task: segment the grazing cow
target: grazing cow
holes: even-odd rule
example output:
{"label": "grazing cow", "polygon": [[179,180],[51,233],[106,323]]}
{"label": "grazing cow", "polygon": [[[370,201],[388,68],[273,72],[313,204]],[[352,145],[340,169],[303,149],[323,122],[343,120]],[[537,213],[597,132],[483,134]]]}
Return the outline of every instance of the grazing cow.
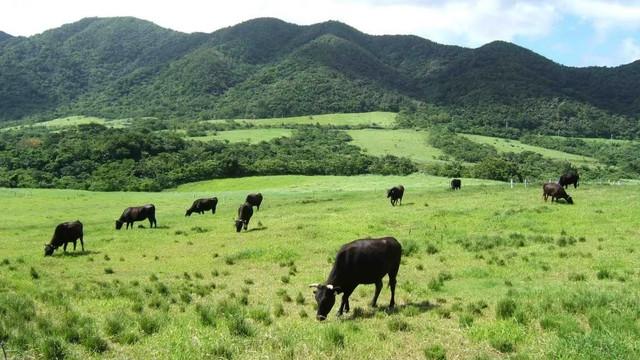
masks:
{"label": "grazing cow", "polygon": [[400,243],[394,237],[385,237],[377,239],[362,239],[351,242],[342,246],[338,252],[332,269],[325,284],[313,284],[309,286],[315,288],[314,293],[318,306],[316,318],[321,321],[326,319],[335,302],[335,294],[343,293],[341,304],[338,313],[339,317],[344,311],[349,312],[349,296],[359,284],[375,284],[375,293],[371,304],[374,308],[382,287],[382,278],[388,274],[391,293],[390,307],[395,307],[395,295],[396,277],[399,269],[402,251]]}
{"label": "grazing cow", "polygon": [[404,191],[404,187],[401,185],[399,185],[392,188],[387,191],[387,198],[390,198],[391,204],[393,206],[395,206],[399,201],[400,206],[402,201]]}
{"label": "grazing cow", "polygon": [[571,171],[562,175],[560,178],[558,183],[566,189],[570,184],[574,184],[574,188],[577,188],[579,184],[579,177],[578,173],[574,171]]}
{"label": "grazing cow", "polygon": [[206,198],[195,200],[190,208],[186,212],[185,216],[190,216],[193,212],[197,213],[202,214],[206,211],[211,210],[213,215],[215,214],[216,208],[218,201],[217,197],[213,197],[211,198]]}
{"label": "grazing cow", "polygon": [[119,220],[116,220],[116,230],[120,230],[122,227],[122,225],[126,223],[126,228],[133,227],[134,221],[141,221],[145,219],[149,219],[150,227],[157,227],[157,222],[155,216],[155,206],[152,204],[147,204],[147,205],[136,207],[129,207],[125,209],[121,216]]}
{"label": "grazing cow", "polygon": [[82,251],[84,251],[83,236],[83,224],[78,220],[71,222],[67,222],[57,225],[52,238],[49,244],[45,244],[44,252],[45,256],[51,256],[57,247],[63,246],[64,253],[66,252],[67,244],[72,241],[74,250],[76,250],[76,243],[78,239],[80,240]]}
{"label": "grazing cow", "polygon": [[258,211],[259,211],[260,206],[263,199],[263,197],[261,193],[250,193],[252,194],[248,194],[246,198],[245,203],[249,204],[252,206],[256,206]]}
{"label": "grazing cow", "polygon": [[252,205],[248,203],[244,203],[239,207],[238,212],[238,219],[235,220],[236,231],[239,232],[241,231],[243,227],[246,232],[249,222],[253,214],[253,210]]}
{"label": "grazing cow", "polygon": [[543,186],[543,198],[546,202],[549,196],[551,198],[553,203],[554,199],[557,203],[557,199],[565,199],[568,204],[573,204],[572,198],[567,194],[565,190],[560,184],[554,183],[545,183]]}
{"label": "grazing cow", "polygon": [[461,180],[456,178],[454,179],[452,179],[450,185],[452,190],[460,190],[461,188]]}

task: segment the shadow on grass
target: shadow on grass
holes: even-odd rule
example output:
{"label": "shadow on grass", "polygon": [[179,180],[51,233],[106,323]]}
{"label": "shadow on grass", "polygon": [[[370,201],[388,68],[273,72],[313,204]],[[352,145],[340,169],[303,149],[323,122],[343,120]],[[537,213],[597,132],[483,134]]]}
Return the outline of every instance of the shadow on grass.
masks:
{"label": "shadow on grass", "polygon": [[249,229],[244,232],[262,231],[267,229],[268,228],[264,226],[262,227],[258,227]]}
{"label": "shadow on grass", "polygon": [[83,256],[96,255],[102,253],[99,251],[86,250],[84,251],[76,251],[70,250],[72,251],[62,252],[60,252],[60,253],[53,256],[68,257],[78,257]]}
{"label": "shadow on grass", "polygon": [[411,302],[401,305],[397,305],[393,308],[386,306],[370,307],[364,308],[358,307],[354,308],[350,317],[344,319],[366,319],[375,317],[377,313],[383,312],[390,315],[393,314],[401,314],[406,312],[425,313],[439,307],[439,305],[426,301],[420,302]]}

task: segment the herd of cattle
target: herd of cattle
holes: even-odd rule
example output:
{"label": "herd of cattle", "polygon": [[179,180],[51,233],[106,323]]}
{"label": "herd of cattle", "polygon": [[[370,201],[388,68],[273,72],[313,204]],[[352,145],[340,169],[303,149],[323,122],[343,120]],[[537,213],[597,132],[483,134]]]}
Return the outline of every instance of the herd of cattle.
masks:
{"label": "herd of cattle", "polygon": [[[318,305],[316,319],[325,320],[335,303],[335,294],[343,294],[338,315],[350,310],[349,297],[359,284],[375,284],[375,291],[371,305],[375,307],[382,287],[382,279],[388,275],[391,293],[390,308],[394,308],[396,279],[400,264],[402,251],[401,244],[392,236],[375,239],[359,239],[342,246],[337,254],[331,271],[324,284],[312,284],[316,301]],[[65,252],[68,242],[73,243],[75,252],[77,239],[79,239],[84,252],[83,233],[83,224],[79,221],[60,223],[56,228],[51,242],[45,245],[45,256],[51,256],[55,249],[62,246]],[[571,183],[577,189],[580,176],[575,172],[570,172],[561,176],[558,183],[544,183],[543,188],[543,198],[546,202],[549,196],[554,202],[562,198],[569,204],[573,204],[572,198],[564,191]],[[133,228],[134,222],[148,219],[151,227],[157,227],[154,205],[148,204],[143,206],[126,208],[116,223],[116,230],[120,230],[125,223],[127,228]],[[238,208],[238,217],[235,221],[236,231],[247,230],[249,221],[253,214],[254,205],[258,211],[263,199],[261,192],[247,195],[244,203]],[[201,214],[209,210],[215,215],[218,199],[215,197],[195,200],[184,216],[190,216],[193,212]],[[401,184],[386,191],[392,206],[401,205],[405,189]],[[461,190],[461,179],[452,179],[450,184],[451,190]]]}

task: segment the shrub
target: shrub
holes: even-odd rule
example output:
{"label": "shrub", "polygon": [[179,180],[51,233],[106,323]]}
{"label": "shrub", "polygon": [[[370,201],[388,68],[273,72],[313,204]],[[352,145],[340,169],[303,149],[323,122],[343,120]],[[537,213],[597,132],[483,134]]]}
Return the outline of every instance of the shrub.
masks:
{"label": "shrub", "polygon": [[445,348],[438,344],[435,345],[432,345],[424,349],[424,355],[425,359],[430,360],[446,360],[446,353]]}
{"label": "shrub", "polygon": [[67,351],[63,341],[62,342],[59,338],[49,337],[42,341],[40,350],[41,350],[43,360],[44,359],[48,359],[61,360],[65,358]]}
{"label": "shrub", "polygon": [[160,327],[160,322],[157,317],[152,316],[147,314],[142,314],[138,319],[138,323],[143,333],[147,335],[151,335],[159,331]]}
{"label": "shrub", "polygon": [[397,317],[393,317],[387,322],[387,326],[390,330],[394,332],[401,331],[408,331],[410,330],[410,326],[407,322],[402,319]]}
{"label": "shrub", "polygon": [[254,335],[254,330],[251,326],[246,320],[245,318],[238,314],[234,314],[233,316],[228,317],[227,322],[228,327],[231,334],[235,336],[246,337],[250,337]]}
{"label": "shrub", "polygon": [[438,248],[434,245],[432,244],[428,244],[426,250],[427,253],[431,255],[435,254],[439,252]]}
{"label": "shrub", "polygon": [[114,270],[111,268],[109,267],[104,269],[105,274],[114,274]]}
{"label": "shrub", "polygon": [[345,344],[345,338],[344,334],[340,330],[340,329],[335,326],[331,326],[326,328],[323,334],[323,337],[327,344],[329,348],[334,349],[338,347],[342,348]]}
{"label": "shrub", "polygon": [[197,304],[195,309],[199,317],[201,323],[206,326],[216,326],[216,312],[213,307],[209,305]]}
{"label": "shrub", "polygon": [[35,269],[36,268],[31,267],[30,270],[30,274],[32,278],[32,279],[37,280],[35,279],[39,279],[40,275],[39,274]]}
{"label": "shrub", "polygon": [[516,302],[513,299],[507,298],[498,301],[496,308],[496,315],[497,319],[505,319],[509,318],[513,316],[516,310],[517,306]]}
{"label": "shrub", "polygon": [[403,241],[402,248],[402,255],[408,257],[409,257],[415,254],[419,251],[419,247],[418,243],[414,240],[410,239]]}

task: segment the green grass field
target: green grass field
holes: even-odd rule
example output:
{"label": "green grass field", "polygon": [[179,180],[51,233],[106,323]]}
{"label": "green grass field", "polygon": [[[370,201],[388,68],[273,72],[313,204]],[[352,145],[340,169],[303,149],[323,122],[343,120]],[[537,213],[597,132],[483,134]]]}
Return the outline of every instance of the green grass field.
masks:
{"label": "green grass field", "polygon": [[428,144],[428,139],[429,133],[426,131],[404,130],[392,130],[365,129],[361,130],[348,130],[347,132],[353,139],[352,143],[366,150],[369,154],[377,156],[382,156],[387,154],[406,157],[418,163],[422,164],[439,161],[437,158],[443,154],[441,150],[433,147]]}
{"label": "green grass field", "polygon": [[[447,191],[448,179],[414,175],[407,177],[360,176],[356,177],[316,177],[288,176],[217,180],[191,184],[163,193],[97,193],[63,190],[0,189],[4,213],[0,220],[0,340],[5,340],[9,358],[66,358],[216,359],[443,359],[493,359],[604,359],[636,359],[640,357],[640,270],[638,266],[640,190],[637,186],[599,186],[586,184],[570,191],[576,205],[544,203],[539,186],[510,188],[504,183],[464,179],[462,191]],[[374,286],[360,286],[351,297],[352,312],[336,319],[335,306],[327,322],[316,322],[310,283],[324,281],[339,245],[358,238],[394,235],[403,245],[404,253],[398,279],[396,310],[386,309],[390,294],[385,282],[377,310],[368,306]],[[86,252],[64,255],[60,248],[53,257],[43,257],[43,247],[59,222],[78,219],[84,223]],[[114,231],[114,221],[125,207],[152,202],[157,206],[158,229],[139,228]],[[248,232],[235,233],[233,225],[236,209],[249,191],[262,191],[265,201],[251,221]],[[184,217],[184,211],[195,198],[214,195],[220,199],[217,213]],[[384,189],[400,182],[407,188],[402,206],[390,207]]]}
{"label": "green grass field", "polygon": [[130,123],[128,119],[108,120],[102,118],[82,116],[69,116],[71,117],[60,118],[28,125],[24,125],[6,128],[5,130],[20,128],[27,126],[37,126],[35,127],[44,126],[53,129],[80,125],[93,124],[98,124],[114,128],[121,128],[126,126]]}
{"label": "green grass field", "polygon": [[395,123],[396,113],[386,112],[369,112],[367,113],[342,113],[294,117],[261,119],[238,119],[216,120],[208,120],[208,122],[218,122],[233,121],[253,124],[257,126],[280,126],[285,127],[288,125],[311,124],[343,126],[350,125],[350,126],[363,125],[385,127],[390,127]]}
{"label": "green grass field", "polygon": [[275,138],[282,137],[288,137],[291,135],[292,131],[288,129],[278,128],[257,128],[252,129],[232,130],[224,131],[220,131],[213,135],[197,137],[190,137],[191,140],[205,141],[216,140],[222,141],[226,140],[230,142],[239,142],[258,143],[262,141],[268,141]]}
{"label": "green grass field", "polygon": [[567,153],[536,146],[528,145],[516,140],[468,134],[461,134],[464,136],[476,142],[494,146],[499,152],[511,152],[518,153],[528,151],[538,153],[550,159],[565,160],[577,164],[593,165],[599,163],[595,158]]}

